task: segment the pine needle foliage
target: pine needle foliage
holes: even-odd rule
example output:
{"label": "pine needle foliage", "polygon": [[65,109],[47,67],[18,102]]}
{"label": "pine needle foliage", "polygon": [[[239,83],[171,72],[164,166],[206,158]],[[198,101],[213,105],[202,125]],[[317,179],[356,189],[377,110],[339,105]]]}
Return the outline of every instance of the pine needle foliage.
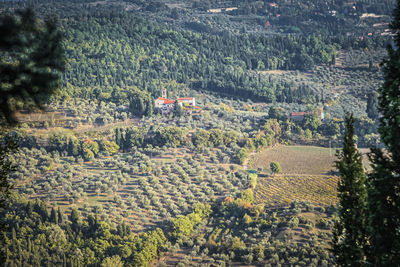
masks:
{"label": "pine needle foliage", "polygon": [[400,1],[397,1],[397,5],[393,13],[393,20],[390,26],[394,36],[395,49],[391,46],[388,47],[388,56],[382,63],[384,78],[383,86],[379,90],[379,102],[380,122],[379,131],[382,141],[385,146],[384,150],[376,148],[371,149],[370,159],[372,163],[373,170],[368,178],[368,192],[369,198],[368,205],[370,213],[369,224],[370,234],[370,250],[368,254],[368,261],[373,266],[400,266],[400,49]]}
{"label": "pine needle foliage", "polygon": [[334,253],[336,262],[340,266],[365,266],[365,251],[367,243],[367,239],[366,228],[367,224],[366,205],[367,201],[366,178],[362,163],[362,154],[357,150],[354,138],[354,120],[353,115],[346,114],[345,122],[346,126],[346,132],[344,136],[344,140],[343,149],[337,153],[338,159],[336,162],[336,166],[340,173],[338,188],[339,205],[338,210],[338,219],[333,230],[333,243],[332,249]]}

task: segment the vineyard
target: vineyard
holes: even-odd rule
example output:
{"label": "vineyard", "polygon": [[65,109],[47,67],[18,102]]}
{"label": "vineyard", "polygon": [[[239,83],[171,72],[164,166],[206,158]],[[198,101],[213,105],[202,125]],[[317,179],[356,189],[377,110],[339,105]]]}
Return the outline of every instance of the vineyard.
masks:
{"label": "vineyard", "polygon": [[295,200],[306,201],[316,206],[324,206],[335,205],[337,202],[337,195],[336,191],[337,181],[337,176],[319,175],[291,175],[287,176],[283,175],[277,175],[264,178],[260,178],[255,193],[255,203],[259,204],[263,203],[267,206],[286,206]]}

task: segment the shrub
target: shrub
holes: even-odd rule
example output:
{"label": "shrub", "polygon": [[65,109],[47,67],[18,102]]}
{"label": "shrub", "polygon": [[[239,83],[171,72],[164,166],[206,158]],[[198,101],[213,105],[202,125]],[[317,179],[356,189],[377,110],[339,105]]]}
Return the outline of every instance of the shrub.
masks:
{"label": "shrub", "polygon": [[274,174],[281,173],[282,171],[281,167],[279,163],[280,162],[271,162],[270,165],[271,172]]}

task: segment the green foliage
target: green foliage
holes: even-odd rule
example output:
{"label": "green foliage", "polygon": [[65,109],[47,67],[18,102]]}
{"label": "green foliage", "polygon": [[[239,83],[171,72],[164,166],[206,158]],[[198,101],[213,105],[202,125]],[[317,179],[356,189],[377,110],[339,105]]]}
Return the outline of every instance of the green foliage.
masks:
{"label": "green foliage", "polygon": [[97,154],[99,151],[99,144],[95,141],[88,139],[82,143],[82,147],[83,155],[86,160],[90,160],[94,158]]}
{"label": "green foliage", "polygon": [[344,138],[343,149],[338,154],[338,161],[336,161],[336,167],[339,171],[340,177],[338,184],[338,195],[339,199],[338,218],[333,231],[333,250],[337,264],[341,266],[365,266],[365,259],[367,247],[367,211],[366,206],[367,202],[366,177],[362,164],[362,154],[356,149],[354,137],[354,119],[352,115],[347,114],[345,119],[346,127],[346,131]]}
{"label": "green foliage", "polygon": [[309,107],[308,114],[306,114],[304,119],[303,122],[303,127],[304,129],[308,129],[312,131],[316,131],[322,124],[321,119],[318,112],[318,109],[311,107]]}
{"label": "green foliage", "polygon": [[281,121],[285,121],[287,118],[287,112],[284,108],[276,106],[274,106],[269,109],[269,113],[268,114],[270,119],[276,119]]}
{"label": "green foliage", "polygon": [[372,149],[371,158],[373,170],[368,178],[368,200],[370,219],[369,230],[370,228],[370,252],[368,256],[368,260],[371,265],[382,266],[395,266],[400,265],[400,231],[400,195],[399,191],[400,185],[400,112],[400,93],[399,89],[400,79],[400,51],[398,48],[400,44],[400,4],[398,0],[396,7],[393,13],[393,20],[391,25],[391,29],[394,34],[396,49],[388,47],[388,58],[383,61],[384,84],[379,90],[379,110],[382,115],[380,119],[379,131],[381,139],[385,146],[386,152],[376,148]]}
{"label": "green foliage", "polygon": [[249,173],[248,175],[250,187],[253,189],[255,189],[256,188],[258,176],[257,173]]}
{"label": "green foliage", "polygon": [[151,116],[153,113],[153,100],[150,94],[147,92],[139,90],[137,87],[133,86],[134,87],[130,87],[126,88],[129,102],[129,108],[133,115],[140,116]]}
{"label": "green foliage", "polygon": [[170,223],[171,225],[171,230],[169,234],[171,238],[176,240],[184,237],[189,238],[193,231],[195,226],[199,224],[203,220],[209,217],[211,212],[211,208],[209,204],[203,204],[199,203],[195,205],[193,212],[185,216],[180,215],[175,218],[171,219]]}
{"label": "green foliage", "polygon": [[279,162],[274,161],[276,162],[271,162],[270,165],[271,172],[274,174],[281,173],[282,171],[282,169],[279,163]]}
{"label": "green foliage", "polygon": [[134,147],[141,147],[145,144],[144,140],[146,133],[144,129],[142,128],[134,127],[133,127],[125,129],[126,128],[116,128],[115,131],[115,142],[122,150],[126,151]]}
{"label": "green foliage", "polygon": [[[53,221],[54,213],[49,216],[47,212],[47,205],[41,201],[36,201],[33,205],[15,193],[7,203],[6,209],[0,211],[1,218],[0,223],[5,226],[5,233],[2,237],[0,251],[2,255],[6,255],[5,266],[12,265],[17,262],[28,265],[36,265],[99,266],[124,266],[125,264],[137,266],[148,266],[166,247],[168,243],[163,231],[159,228],[136,235],[126,229],[121,237],[121,229],[127,227],[119,224],[116,229],[106,222],[102,221],[96,216],[90,215],[86,218],[82,217],[78,210],[73,209],[68,220],[64,221],[59,219],[57,223]],[[19,243],[18,248],[11,244]],[[21,254],[30,256],[20,258]]]}
{"label": "green foliage", "polygon": [[9,173],[15,169],[12,163],[9,159],[9,154],[14,152],[17,150],[17,146],[15,140],[7,136],[0,134],[0,209],[3,207],[10,193],[11,186],[8,179],[9,177]]}
{"label": "green foliage", "polygon": [[233,237],[230,245],[230,249],[234,251],[237,250],[244,250],[246,247],[245,243],[239,238],[241,237]]}
{"label": "green foliage", "polygon": [[172,126],[168,126],[163,128],[162,128],[156,132],[155,141],[155,143],[159,145],[160,147],[165,146],[179,147],[184,141],[184,130],[178,127]]}
{"label": "green foliage", "polygon": [[[65,1],[52,6],[52,10],[63,15],[62,25],[65,31],[65,48],[69,58],[67,71],[63,76],[61,96],[67,97],[79,97],[128,104],[133,114],[139,116],[150,116],[152,112],[152,102],[147,93],[152,94],[153,98],[159,95],[163,84],[174,81],[196,90],[205,90],[245,98],[269,102],[299,102],[315,99],[315,94],[309,85],[304,85],[302,90],[297,90],[297,83],[278,81],[268,76],[254,75],[253,71],[260,68],[271,69],[310,69],[315,64],[333,64],[336,52],[337,41],[320,35],[305,36],[299,35],[281,35],[269,36],[250,34],[241,35],[198,33],[170,28],[150,21],[118,8],[104,8],[108,5],[82,5],[78,8],[76,4]],[[34,6],[42,11],[48,9],[47,3],[41,2]]]}
{"label": "green foliage", "polygon": [[176,239],[184,237],[189,237],[193,230],[194,225],[188,216],[183,216],[181,215],[176,218],[171,219],[171,224],[172,230],[170,234],[172,238]]}
{"label": "green foliage", "polygon": [[379,109],[378,111],[379,106],[378,99],[379,94],[375,92],[373,92],[368,95],[367,104],[367,108],[366,110],[369,118],[373,119],[377,119],[379,115]]}
{"label": "green foliage", "polygon": [[2,14],[0,21],[0,32],[2,33],[0,39],[1,58],[0,65],[0,90],[2,96],[0,102],[0,120],[1,124],[13,124],[17,121],[14,115],[18,105],[28,108],[30,104],[41,108],[58,86],[58,81],[60,74],[64,67],[64,58],[62,46],[62,35],[57,26],[58,22],[54,17],[48,19],[44,22],[39,21],[31,9],[19,11],[12,15],[8,14]]}
{"label": "green foliage", "polygon": [[241,192],[241,199],[242,199],[250,203],[252,203],[254,200],[254,193],[252,189],[250,188],[247,189]]}
{"label": "green foliage", "polygon": [[176,117],[181,117],[183,114],[183,110],[181,105],[179,105],[178,101],[176,101],[174,102],[173,115]]}
{"label": "green foliage", "polygon": [[118,255],[113,255],[115,256],[105,258],[102,262],[101,265],[101,267],[123,267],[124,265],[121,259]]}
{"label": "green foliage", "polygon": [[210,134],[207,130],[201,129],[197,129],[196,132],[194,132],[192,136],[192,140],[193,144],[197,147],[207,147],[209,146],[209,142]]}
{"label": "green foliage", "polygon": [[101,143],[102,150],[107,152],[111,155],[113,155],[117,153],[119,149],[119,147],[116,143],[111,141],[106,140]]}

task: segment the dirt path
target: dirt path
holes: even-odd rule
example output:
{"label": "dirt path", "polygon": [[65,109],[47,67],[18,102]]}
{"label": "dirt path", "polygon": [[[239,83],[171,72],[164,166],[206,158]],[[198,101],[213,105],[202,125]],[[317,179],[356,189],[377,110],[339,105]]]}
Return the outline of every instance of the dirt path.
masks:
{"label": "dirt path", "polygon": [[338,50],[336,54],[335,65],[337,67],[342,67],[343,65],[345,54],[343,50]]}
{"label": "dirt path", "polygon": [[256,152],[254,151],[252,151],[245,160],[242,165],[243,165],[243,169],[246,170],[248,169],[248,164],[252,156],[256,154]]}
{"label": "dirt path", "polygon": [[74,131],[81,133],[87,132],[90,131],[104,131],[112,128],[118,126],[128,126],[136,124],[139,122],[139,119],[135,118],[133,119],[128,119],[124,121],[112,123],[104,125],[98,126],[86,124],[74,129]]}

